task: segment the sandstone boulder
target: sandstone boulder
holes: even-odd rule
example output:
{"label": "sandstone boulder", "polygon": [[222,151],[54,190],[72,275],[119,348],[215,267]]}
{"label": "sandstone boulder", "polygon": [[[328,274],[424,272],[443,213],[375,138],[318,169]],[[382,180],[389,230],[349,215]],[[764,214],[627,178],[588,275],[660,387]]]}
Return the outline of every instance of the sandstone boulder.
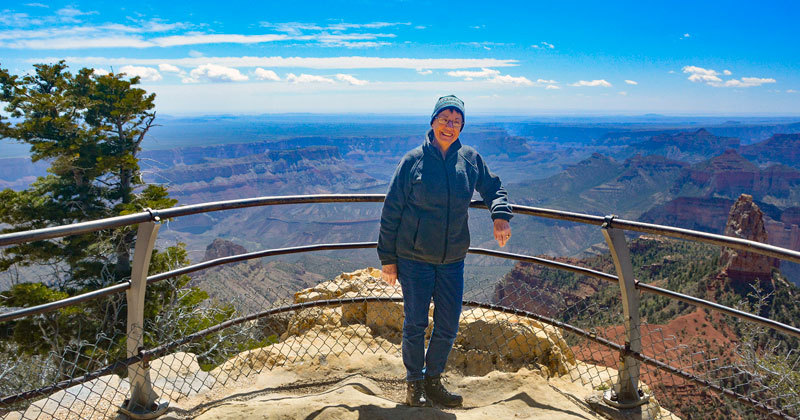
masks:
{"label": "sandstone boulder", "polygon": [[[337,350],[347,344],[335,342],[334,336],[347,340],[341,333],[345,327],[361,325],[366,327],[366,335],[359,336],[364,341],[383,339],[394,345],[401,343],[404,314],[402,303],[359,300],[372,296],[401,296],[401,291],[380,281],[380,270],[368,269],[345,273],[332,280],[298,292],[294,297],[297,303],[328,299],[344,298],[353,301],[338,307],[325,307],[304,309],[297,312],[290,321],[286,331],[281,337],[282,342],[292,339],[305,341],[308,347],[296,349],[297,354],[315,354],[321,349]],[[465,310],[462,314],[459,334],[449,361],[450,367],[472,375],[483,375],[494,370],[513,371],[523,366],[538,366],[548,376],[565,375],[575,363],[574,355],[557,329],[534,320],[491,310],[478,308]],[[431,306],[426,337],[430,337],[433,327],[433,306]]]}
{"label": "sandstone boulder", "polygon": [[[557,329],[551,326],[542,324],[536,321],[500,312],[480,308],[476,308],[463,312],[456,344],[460,350],[466,351],[463,362],[465,371],[489,371],[497,369],[503,370],[530,364],[534,364],[546,367],[551,375],[558,376],[568,373],[570,366],[575,364],[575,357]],[[480,367],[479,363],[492,363],[488,366]]]}

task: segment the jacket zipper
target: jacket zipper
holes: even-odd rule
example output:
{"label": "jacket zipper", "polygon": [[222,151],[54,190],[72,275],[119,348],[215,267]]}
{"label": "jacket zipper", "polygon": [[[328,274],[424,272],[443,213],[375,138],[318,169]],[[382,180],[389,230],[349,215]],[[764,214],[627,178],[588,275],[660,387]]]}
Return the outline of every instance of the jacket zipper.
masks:
{"label": "jacket zipper", "polygon": [[449,227],[450,205],[450,192],[449,175],[447,170],[446,159],[445,155],[442,160],[446,180],[447,190],[447,203],[446,212],[445,239],[442,259],[441,263],[444,263],[446,259],[447,251],[449,236]]}

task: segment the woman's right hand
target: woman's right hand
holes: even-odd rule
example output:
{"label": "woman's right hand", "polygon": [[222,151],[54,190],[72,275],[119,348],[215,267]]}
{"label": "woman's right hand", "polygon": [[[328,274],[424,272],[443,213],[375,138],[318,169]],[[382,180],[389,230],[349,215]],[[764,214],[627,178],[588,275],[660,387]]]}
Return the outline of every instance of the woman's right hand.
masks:
{"label": "woman's right hand", "polygon": [[382,280],[390,285],[395,285],[397,278],[397,264],[389,264],[387,265],[382,265]]}

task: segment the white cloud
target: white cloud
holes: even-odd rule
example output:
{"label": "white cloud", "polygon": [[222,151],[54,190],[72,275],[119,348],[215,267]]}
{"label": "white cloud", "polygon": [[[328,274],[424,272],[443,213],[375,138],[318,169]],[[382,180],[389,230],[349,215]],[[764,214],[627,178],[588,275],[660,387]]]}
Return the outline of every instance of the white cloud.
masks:
{"label": "white cloud", "polygon": [[0,24],[12,27],[27,27],[31,25],[44,23],[37,19],[32,19],[28,14],[24,13],[13,13],[4,9],[0,15]]}
{"label": "white cloud", "polygon": [[[324,25],[311,23],[293,22],[279,23],[261,22],[261,26],[273,28],[277,31],[286,34],[286,39],[314,42],[330,47],[361,48],[373,48],[391,44],[384,41],[376,41],[380,38],[393,38],[397,36],[392,33],[372,33],[364,30],[377,29],[398,26],[410,26],[411,22],[376,22],[360,24],[344,23],[335,23]],[[343,33],[352,30],[364,31],[356,33]]]}
{"label": "white cloud", "polygon": [[377,29],[396,26],[410,26],[411,22],[374,22],[362,24],[344,23],[334,23],[326,25],[321,25],[312,23],[292,22],[277,23],[265,22],[260,22],[261,27],[266,27],[273,28],[279,32],[283,32],[292,35],[297,35],[303,33],[303,31],[343,31],[353,29]]}
{"label": "white cloud", "polygon": [[214,82],[236,82],[248,80],[248,76],[244,75],[238,70],[234,68],[209,63],[200,66],[194,69],[190,72],[190,79],[185,79],[184,82],[206,80]]}
{"label": "white cloud", "polygon": [[458,77],[468,81],[472,80],[475,78],[484,78],[495,77],[500,75],[500,71],[488,68],[482,68],[481,71],[453,71],[447,72],[447,75],[453,77]]}
{"label": "white cloud", "polygon": [[192,26],[186,23],[165,23],[158,19],[150,19],[152,20],[136,22],[140,25],[136,26],[117,24],[106,24],[96,27],[84,27],[89,30],[94,31],[102,30],[115,32],[132,33],[168,32],[168,31],[187,28]]}
{"label": "white cloud", "polygon": [[292,73],[287,73],[286,80],[290,83],[294,84],[313,83],[328,83],[332,84],[336,82],[332,79],[321,76],[312,75],[306,74],[301,74],[298,76]]}
{"label": "white cloud", "polygon": [[93,68],[92,70],[94,75],[100,76],[104,76],[109,74],[110,72],[107,70],[100,68]]}
{"label": "white cloud", "polygon": [[[706,69],[695,66],[684,66],[682,72],[690,74],[688,81],[705,83],[714,87],[730,87],[741,88],[761,86],[762,84],[776,83],[776,80],[772,78],[746,77],[739,79],[732,79],[724,81],[719,77],[720,73],[712,69]],[[722,75],[728,75],[733,74],[728,70],[724,70]]]}
{"label": "white cloud", "polygon": [[352,49],[359,48],[375,48],[387,45],[392,45],[388,42],[364,41],[336,41],[334,42],[329,42],[323,43],[324,46],[331,47],[343,47]]}
{"label": "white cloud", "polygon": [[428,69],[416,69],[417,73],[421,75],[429,75],[433,73],[433,71]]}
{"label": "white cloud", "polygon": [[44,8],[48,8],[50,7],[46,5],[41,3],[26,3],[25,6],[34,7]]}
{"label": "white cloud", "polygon": [[743,76],[740,80],[734,79],[726,81],[722,86],[727,87],[752,87],[759,86],[763,84],[776,83],[776,80],[772,78],[745,77],[744,77]]}
{"label": "white cloud", "polygon": [[74,17],[88,15],[97,14],[97,12],[84,12],[72,6],[67,6],[63,8],[56,11],[56,15],[60,17],[62,21],[69,22],[78,22]]}
{"label": "white cloud", "polygon": [[[10,48],[46,49],[49,44],[53,44],[53,48],[63,48],[62,45],[66,45],[70,48],[80,48],[84,42],[89,46],[108,44],[114,46],[124,42],[136,48],[143,48],[155,46],[152,42],[143,38],[137,34],[153,32],[161,32],[189,26],[183,23],[175,23],[167,24],[155,19],[148,21],[137,22],[139,25],[106,24],[98,26],[85,25],[61,26],[51,21],[36,21],[25,18],[22,26],[29,28],[37,26],[43,27],[32,29],[20,29],[0,30],[0,40],[15,40],[4,45]],[[12,15],[0,15],[0,23],[10,26],[17,26],[14,19],[23,19]]]}
{"label": "white cloud", "polygon": [[241,44],[264,43],[268,42],[281,41],[289,39],[286,35],[270,34],[266,35],[249,35],[227,34],[197,34],[195,35],[179,35],[155,38],[148,42],[150,46],[167,47],[191,45],[204,44],[230,43]]}
{"label": "white cloud", "polygon": [[188,53],[189,56],[193,58],[197,58],[204,57],[205,55],[204,53],[196,50],[190,50]]}
{"label": "white cloud", "polygon": [[598,80],[594,80],[590,81],[581,80],[575,83],[571,84],[571,86],[578,87],[612,87],[612,84],[603,79]]}
{"label": "white cloud", "polygon": [[554,80],[549,80],[543,79],[539,78],[541,79],[537,79],[536,83],[543,84],[557,84],[560,83]]}
{"label": "white cloud", "polygon": [[485,50],[489,51],[494,47],[508,45],[504,43],[490,42],[486,41],[484,42],[462,42],[458,44],[463,45],[465,45],[477,48],[482,48]]}
{"label": "white cloud", "polygon": [[166,63],[162,63],[158,65],[159,70],[163,72],[176,73],[182,73],[181,69],[171,64]]}
{"label": "white cloud", "polygon": [[547,85],[545,89],[548,90],[558,90],[562,88],[560,86],[549,84],[551,85]]}
{"label": "white cloud", "polygon": [[339,31],[350,29],[377,29],[386,27],[401,26],[409,26],[412,24],[409,22],[373,22],[364,24],[340,23],[331,24],[322,29],[338,30]]}
{"label": "white cloud", "polygon": [[682,38],[689,38],[692,36],[688,33],[686,33],[682,35]]}
{"label": "white cloud", "polygon": [[786,93],[797,93],[797,90],[792,89],[788,89],[787,91],[786,89]]}
{"label": "white cloud", "polygon": [[626,78],[625,82],[626,84],[633,85],[638,85],[638,82],[631,80],[627,80]]}
{"label": "white cloud", "polygon": [[255,69],[254,74],[258,80],[281,81],[280,77],[272,70],[267,70],[259,67]]}
{"label": "white cloud", "polygon": [[345,82],[351,85],[356,86],[360,86],[368,84],[369,82],[365,80],[362,80],[358,79],[351,75],[345,74],[337,74],[336,77],[339,81]]}
{"label": "white cloud", "polygon": [[466,81],[471,81],[475,79],[484,79],[492,83],[505,84],[512,84],[528,86],[532,86],[534,84],[530,80],[524,77],[516,77],[508,75],[501,75],[500,71],[488,68],[483,68],[479,71],[453,71],[447,72],[448,76],[461,78]]}
{"label": "white cloud", "polygon": [[323,32],[319,34],[295,36],[290,39],[317,42],[323,46],[330,47],[362,48],[382,46],[390,43],[381,41],[374,41],[379,38],[393,38],[397,35],[384,33],[370,34],[361,33],[355,34],[331,34]]}
{"label": "white cloud", "polygon": [[532,45],[532,48],[539,49],[554,49],[554,45],[550,43],[542,41],[538,44],[536,44]]}
{"label": "white cloud", "polygon": [[710,69],[706,69],[695,66],[687,66],[683,67],[683,73],[691,74],[688,79],[693,82],[718,83],[723,81],[718,77],[719,73],[715,71]]}
{"label": "white cloud", "polygon": [[[146,37],[140,35],[155,32],[165,32],[188,28],[193,25],[182,23],[170,23],[157,19],[146,21],[135,21],[133,25],[114,23],[109,23],[97,26],[82,24],[76,17],[97,12],[83,12],[71,6],[58,10],[57,15],[35,20],[26,14],[0,13],[0,24],[26,29],[36,25],[43,28],[34,30],[0,31],[0,39],[13,39],[17,41],[0,44],[3,47],[18,49],[77,49],[100,48],[151,48],[211,44],[249,44],[288,41],[314,42],[325,46],[355,48],[377,47],[390,44],[380,39],[395,38],[396,34],[371,32],[349,33],[342,32],[352,30],[368,30],[400,25],[410,25],[410,23],[398,23],[376,22],[364,24],[339,23],[322,26],[307,24],[285,25],[278,28],[281,33],[271,33],[250,35],[236,34],[187,33],[156,37]],[[65,22],[80,25],[54,27]],[[304,30],[313,30],[305,34]]]}
{"label": "white cloud", "polygon": [[146,48],[154,46],[149,42],[137,37],[125,36],[112,36],[110,37],[73,37],[59,38],[59,37],[40,39],[26,39],[8,43],[0,43],[0,46],[15,49],[30,49],[37,50],[41,49],[54,50],[82,49],[93,48]]}
{"label": "white cloud", "polygon": [[260,22],[260,26],[272,28],[279,32],[283,32],[292,35],[296,35],[300,34],[305,30],[316,30],[314,31],[322,30],[322,27],[316,24],[309,23],[291,22],[282,23]]}
{"label": "white cloud", "polygon": [[128,66],[124,66],[120,69],[120,73],[123,73],[130,77],[138,76],[143,81],[157,82],[163,79],[162,75],[156,69],[148,67],[144,67],[127,65]]}
{"label": "white cloud", "polygon": [[70,63],[89,65],[151,65],[156,66],[162,63],[166,63],[181,67],[195,67],[205,64],[214,64],[230,67],[284,67],[326,69],[376,69],[380,68],[411,69],[462,69],[519,66],[518,60],[502,59],[461,59],[439,58],[392,58],[360,56],[318,57],[253,57],[249,56],[237,57],[195,57],[172,59],[157,58],[89,57],[72,56],[70,57],[38,57],[25,60],[32,63],[56,62],[60,59],[64,59]]}
{"label": "white cloud", "polygon": [[507,84],[511,84],[527,86],[532,86],[533,82],[526,78],[521,76],[519,77],[515,77],[508,75],[498,75],[488,80],[493,83]]}
{"label": "white cloud", "polygon": [[622,96],[627,96],[628,93],[625,91],[619,91],[618,94]]}

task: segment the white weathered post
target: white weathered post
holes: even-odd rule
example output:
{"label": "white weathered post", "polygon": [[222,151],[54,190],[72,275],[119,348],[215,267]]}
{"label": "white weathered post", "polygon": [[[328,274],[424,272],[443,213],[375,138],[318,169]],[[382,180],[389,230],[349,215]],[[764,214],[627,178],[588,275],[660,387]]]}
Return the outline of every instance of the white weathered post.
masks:
{"label": "white weathered post", "polygon": [[[639,305],[639,294],[636,288],[630,252],[622,229],[616,229],[611,226],[614,216],[607,216],[605,222],[602,226],[602,232],[608,245],[618,275],[622,298],[625,333],[625,347],[627,351],[641,353],[642,348],[641,339]],[[633,408],[649,402],[649,396],[640,394],[639,385],[640,361],[625,352],[620,357],[622,364],[619,371],[619,377],[613,389],[606,392],[604,399],[607,404],[617,408]]]}
{"label": "white weathered post", "polygon": [[[156,216],[155,220],[139,224],[134,252],[131,276],[131,287],[126,291],[127,303],[127,358],[138,355],[143,344],[144,316],[144,309],[148,270],[157,235],[160,225]],[[145,362],[139,362],[128,366],[128,377],[131,389],[130,397],[120,410],[122,414],[134,419],[150,419],[158,417],[166,411],[168,402],[156,403],[158,397],[152,389],[149,368]]]}

